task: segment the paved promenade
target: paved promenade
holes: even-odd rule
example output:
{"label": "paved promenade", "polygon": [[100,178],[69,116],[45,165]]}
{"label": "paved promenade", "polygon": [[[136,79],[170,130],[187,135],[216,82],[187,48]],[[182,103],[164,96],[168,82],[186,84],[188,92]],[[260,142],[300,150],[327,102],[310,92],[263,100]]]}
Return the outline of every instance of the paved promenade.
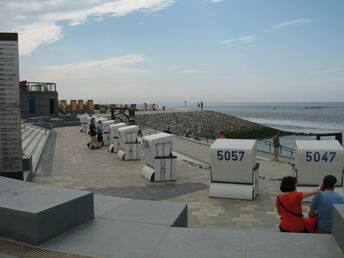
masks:
{"label": "paved promenade", "polygon": [[[200,165],[194,160],[199,160],[206,164],[209,163],[209,147],[204,144],[197,143],[180,137],[176,140],[174,151],[182,154],[177,162],[177,181],[154,183],[148,181],[141,176],[140,172],[144,164],[143,159],[139,161],[122,161],[118,159],[116,154],[108,152],[106,147],[99,150],[89,150],[86,145],[89,139],[87,134],[79,132],[79,127],[67,127],[54,129],[45,149],[33,182],[37,183],[76,189],[83,189],[93,191],[97,194],[137,199],[156,200],[171,202],[187,202],[189,210],[189,227],[206,227],[248,229],[265,229],[277,231],[278,219],[275,206],[275,198],[279,191],[279,178],[293,173],[288,162],[294,162],[284,158],[282,162],[271,162],[271,155],[258,152],[257,156],[263,158],[256,161],[260,163],[260,194],[255,201],[234,200],[213,198],[207,197],[210,180],[208,165]],[[308,206],[304,205],[304,212],[308,213]]]}

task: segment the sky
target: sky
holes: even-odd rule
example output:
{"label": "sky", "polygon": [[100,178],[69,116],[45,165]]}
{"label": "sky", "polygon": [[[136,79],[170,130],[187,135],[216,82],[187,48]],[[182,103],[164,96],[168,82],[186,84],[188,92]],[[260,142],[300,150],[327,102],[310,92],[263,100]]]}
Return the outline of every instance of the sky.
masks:
{"label": "sky", "polygon": [[94,99],[96,103],[177,103],[202,101],[207,102],[287,102],[344,101],[344,0],[338,0],[135,0],[0,0],[0,32],[19,32],[20,79],[25,81],[56,82],[60,99]]}

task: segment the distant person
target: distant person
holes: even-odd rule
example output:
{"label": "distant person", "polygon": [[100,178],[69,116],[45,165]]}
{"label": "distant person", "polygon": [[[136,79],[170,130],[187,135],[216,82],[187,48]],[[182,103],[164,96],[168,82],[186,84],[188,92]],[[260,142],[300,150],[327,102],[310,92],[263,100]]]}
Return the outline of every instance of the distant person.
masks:
{"label": "distant person", "polygon": [[316,228],[311,224],[316,222],[311,218],[303,218],[302,205],[302,199],[306,198],[310,196],[314,195],[320,191],[321,186],[313,190],[306,192],[296,192],[297,181],[296,177],[287,176],[282,179],[280,187],[282,194],[278,195],[276,199],[276,204],[278,213],[281,217],[280,223],[279,227],[281,232],[300,232],[307,233],[312,232],[312,228]]}
{"label": "distant person", "polygon": [[201,107],[199,102],[197,102],[197,106],[199,110],[200,108]]}
{"label": "distant person", "polygon": [[192,134],[192,133],[190,128],[186,128],[184,132],[185,133],[185,137],[190,138]]}
{"label": "distant person", "polygon": [[202,127],[199,126],[197,129],[197,136],[199,136],[199,138],[202,134]]}
{"label": "distant person", "polygon": [[139,129],[137,135],[141,137],[143,136],[142,131],[142,127],[143,126],[139,125]]}
{"label": "distant person", "polygon": [[169,125],[167,128],[167,130],[166,128],[163,132],[165,133],[172,134],[170,127]]}
{"label": "distant person", "polygon": [[333,204],[343,204],[343,197],[339,194],[334,191],[337,180],[335,176],[331,175],[328,175],[323,178],[322,191],[316,195],[313,199],[309,213],[309,217],[313,217],[318,216],[317,228],[318,232],[323,233],[332,233],[332,208]]}
{"label": "distant person", "polygon": [[200,105],[202,111],[203,109],[203,102],[201,100]]}
{"label": "distant person", "polygon": [[224,132],[225,131],[221,130],[218,132],[218,138],[216,139],[226,139],[225,134],[224,136]]}
{"label": "distant person", "polygon": [[280,144],[279,135],[280,137],[280,132],[277,132],[273,137],[273,142],[274,152],[274,156],[273,161],[277,161],[278,163],[278,157],[281,144],[280,146]]}
{"label": "distant person", "polygon": [[90,137],[90,141],[87,145],[88,147],[92,149],[96,149],[97,145],[96,134],[97,136],[96,131],[95,119],[93,117],[90,122],[89,131]]}
{"label": "distant person", "polygon": [[99,148],[103,146],[103,125],[101,120],[100,119],[96,125],[97,141],[97,148]]}

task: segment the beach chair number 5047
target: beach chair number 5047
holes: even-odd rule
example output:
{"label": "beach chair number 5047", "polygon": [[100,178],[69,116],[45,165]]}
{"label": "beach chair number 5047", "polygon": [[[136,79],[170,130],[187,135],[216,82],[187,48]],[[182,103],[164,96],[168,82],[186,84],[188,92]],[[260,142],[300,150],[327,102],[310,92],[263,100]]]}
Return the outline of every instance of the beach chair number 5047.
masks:
{"label": "beach chair number 5047", "polygon": [[336,152],[327,152],[323,153],[317,152],[306,152],[306,161],[309,162],[313,161],[316,162],[324,161],[325,162],[332,162],[334,159],[336,155]]}
{"label": "beach chair number 5047", "polygon": [[225,160],[230,161],[228,160],[237,161],[242,161],[243,158],[245,153],[244,151],[226,151],[218,150],[217,152],[217,156],[218,160]]}

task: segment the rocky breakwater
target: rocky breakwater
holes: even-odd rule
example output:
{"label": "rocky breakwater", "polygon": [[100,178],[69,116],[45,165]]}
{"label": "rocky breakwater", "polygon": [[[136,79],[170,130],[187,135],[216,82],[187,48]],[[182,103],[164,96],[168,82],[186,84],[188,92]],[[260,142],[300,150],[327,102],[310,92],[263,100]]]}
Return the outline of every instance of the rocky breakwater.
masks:
{"label": "rocky breakwater", "polygon": [[[177,135],[184,135],[185,129],[190,128],[194,137],[196,135],[199,127],[202,128],[202,137],[214,138],[219,130],[224,130],[227,137],[236,138],[240,138],[240,133],[237,137],[233,137],[230,133],[261,131],[262,129],[266,130],[267,127],[251,122],[232,116],[212,111],[186,111],[184,112],[171,112],[161,113],[139,114],[136,115],[136,124],[140,125],[144,128],[149,128],[162,131],[170,127],[171,132]],[[255,136],[253,137],[244,137],[247,138],[260,138]]]}

